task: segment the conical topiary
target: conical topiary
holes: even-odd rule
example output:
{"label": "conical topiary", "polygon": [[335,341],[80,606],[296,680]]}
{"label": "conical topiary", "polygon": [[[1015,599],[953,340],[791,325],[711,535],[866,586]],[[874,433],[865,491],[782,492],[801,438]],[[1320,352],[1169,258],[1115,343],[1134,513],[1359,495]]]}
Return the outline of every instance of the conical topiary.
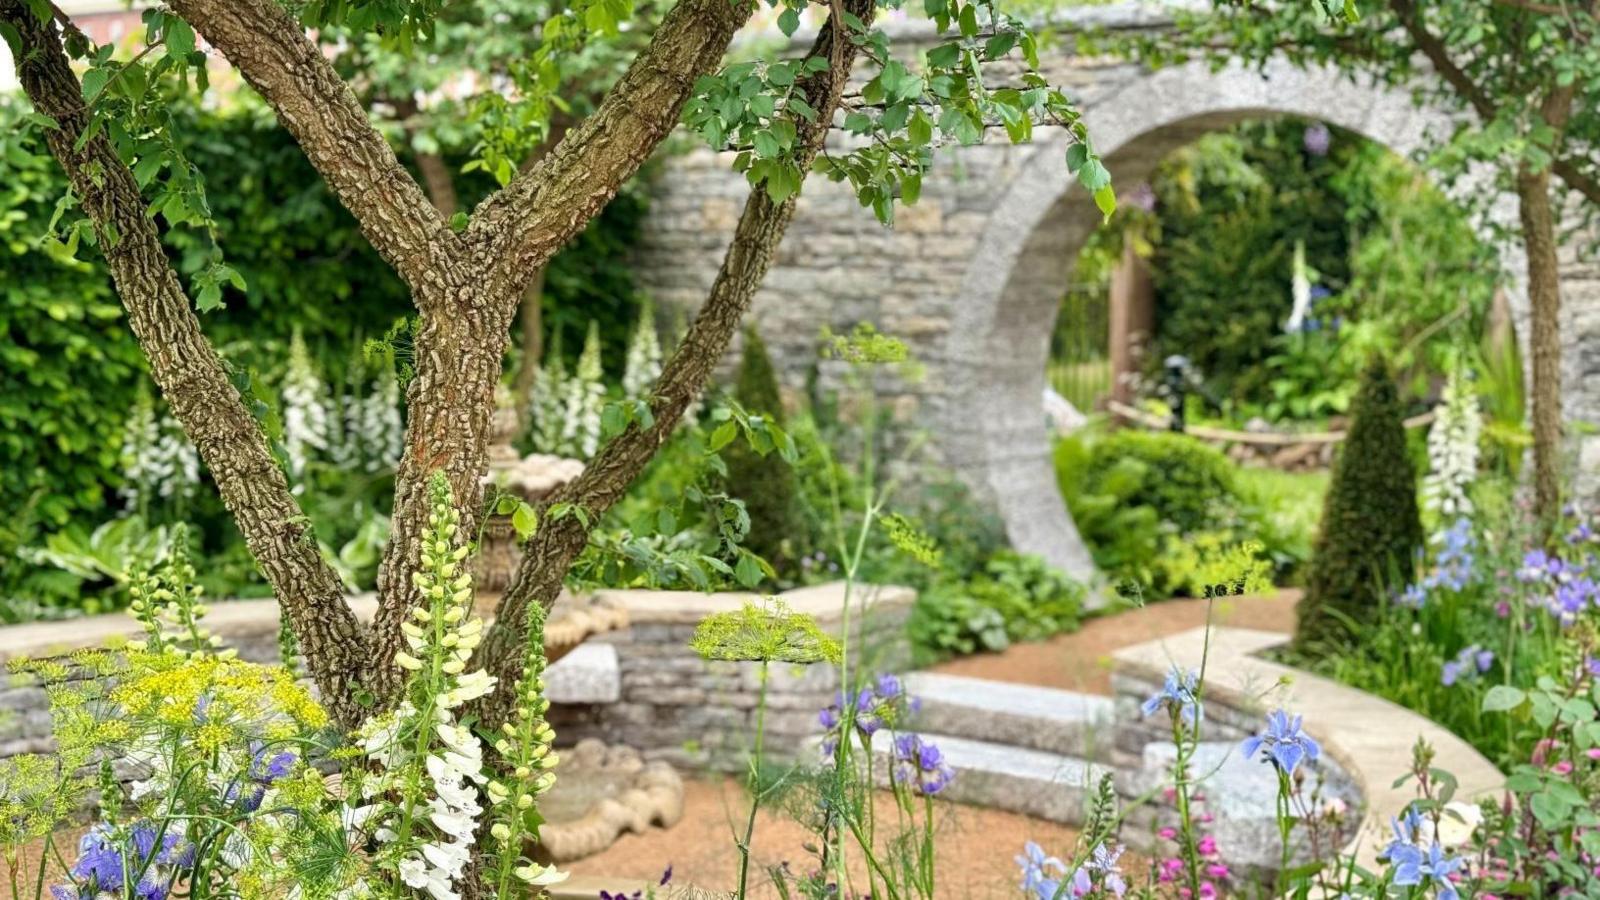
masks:
{"label": "conical topiary", "polygon": [[[799,532],[795,475],[791,466],[775,451],[762,456],[741,440],[729,445],[724,452],[729,493],[744,501],[750,520],[750,531],[744,546],[771,563],[780,571],[796,557]],[[735,400],[749,413],[768,417],[782,427],[785,419],[777,378],[765,345],[752,325],[745,330],[742,356],[734,391]]]}
{"label": "conical topiary", "polygon": [[1372,618],[1388,590],[1401,588],[1395,579],[1408,580],[1413,573],[1415,554],[1424,542],[1417,501],[1416,477],[1407,449],[1400,404],[1391,373],[1381,361],[1374,360],[1365,372],[1352,409],[1352,421],[1333,472],[1304,595],[1299,604],[1296,643],[1301,646],[1349,637],[1347,620],[1366,621]]}

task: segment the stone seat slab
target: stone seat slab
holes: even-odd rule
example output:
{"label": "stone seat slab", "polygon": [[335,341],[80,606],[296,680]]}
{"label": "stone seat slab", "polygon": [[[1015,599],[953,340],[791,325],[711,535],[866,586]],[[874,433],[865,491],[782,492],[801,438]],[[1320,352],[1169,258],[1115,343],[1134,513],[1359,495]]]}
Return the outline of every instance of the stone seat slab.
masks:
{"label": "stone seat slab", "polygon": [[1082,759],[1105,760],[1113,743],[1109,733],[1115,703],[1110,697],[1049,688],[937,673],[917,672],[905,677],[906,689],[921,705],[912,718],[913,727],[922,731],[1055,753]]}

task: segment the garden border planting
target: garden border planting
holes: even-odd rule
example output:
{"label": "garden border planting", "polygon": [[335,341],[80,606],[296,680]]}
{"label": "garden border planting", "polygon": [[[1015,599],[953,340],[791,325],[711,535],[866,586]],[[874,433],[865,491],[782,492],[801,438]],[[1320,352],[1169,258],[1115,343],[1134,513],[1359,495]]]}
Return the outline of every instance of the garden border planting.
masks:
{"label": "garden border planting", "polygon": [[1262,658],[1259,654],[1286,643],[1286,635],[1240,628],[1213,627],[1208,644],[1204,627],[1121,649],[1112,654],[1119,727],[1112,762],[1120,769],[1138,768],[1147,746],[1170,739],[1161,722],[1141,718],[1138,706],[1156,690],[1174,666],[1188,670],[1206,666],[1205,711],[1209,739],[1243,738],[1258,731],[1263,712],[1273,707],[1305,715],[1304,729],[1321,744],[1324,755],[1349,776],[1362,801],[1361,825],[1345,849],[1370,866],[1389,839],[1389,818],[1415,798],[1413,785],[1393,782],[1411,769],[1411,751],[1418,737],[1426,740],[1435,750],[1434,766],[1453,773],[1459,782],[1457,797],[1471,801],[1500,791],[1505,776],[1464,740],[1430,720],[1374,695]]}

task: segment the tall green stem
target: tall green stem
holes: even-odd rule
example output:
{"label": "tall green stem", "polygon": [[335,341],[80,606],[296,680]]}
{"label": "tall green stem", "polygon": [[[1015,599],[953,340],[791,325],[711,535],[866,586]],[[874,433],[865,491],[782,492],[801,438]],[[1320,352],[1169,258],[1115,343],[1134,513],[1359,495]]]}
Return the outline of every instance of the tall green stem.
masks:
{"label": "tall green stem", "polygon": [[739,843],[740,860],[737,892],[736,897],[742,900],[746,897],[750,856],[757,815],[764,790],[760,782],[760,769],[764,744],[764,728],[768,688],[769,664],[764,659],[760,663],[758,701],[756,709],[756,731],[748,781],[750,796],[750,807],[743,838]]}

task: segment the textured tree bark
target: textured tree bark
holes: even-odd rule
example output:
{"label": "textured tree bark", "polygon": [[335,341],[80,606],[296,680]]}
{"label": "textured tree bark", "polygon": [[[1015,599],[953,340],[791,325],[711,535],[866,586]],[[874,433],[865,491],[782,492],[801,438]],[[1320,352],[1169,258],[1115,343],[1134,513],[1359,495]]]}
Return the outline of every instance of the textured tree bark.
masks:
{"label": "textured tree bark", "polygon": [[38,111],[53,118],[60,128],[46,133],[49,148],[68,175],[74,191],[93,224],[132,329],[150,363],[153,378],[207,465],[251,552],[289,616],[326,706],[341,725],[354,726],[366,713],[355,700],[363,684],[369,639],[345,601],[340,578],[327,566],[263,434],[202,331],[198,320],[166,257],[133,176],[102,135],[75,146],[88,122],[79,83],[72,71],[54,24],[42,24],[19,0],[0,0],[0,18],[17,28],[26,51],[16,62],[21,84]]}
{"label": "textured tree bark", "polygon": [[428,511],[426,480],[433,471],[443,471],[451,484],[464,532],[473,533],[484,501],[481,480],[487,470],[487,440],[510,327],[529,274],[538,270],[609,201],[676,123],[696,80],[717,65],[736,28],[749,16],[750,6],[721,0],[680,0],[594,114],[569,132],[549,155],[515,178],[508,187],[479,205],[465,234],[465,254],[460,261],[440,268],[430,282],[418,290],[417,374],[408,389],[408,443],[397,473],[391,535],[378,574],[380,601],[375,623],[372,661],[383,698],[392,696],[403,680],[391,661],[403,642],[399,624],[417,600],[410,578]]}
{"label": "textured tree bark", "polygon": [[373,126],[348,85],[338,76],[321,51],[284,7],[271,0],[176,0],[170,6],[225,57],[268,102],[344,206],[355,216],[365,237],[408,284],[417,298],[440,293],[441,275],[458,266],[461,242],[398,160],[388,142]]}
{"label": "textured tree bark", "polygon": [[522,352],[518,362],[513,388],[520,430],[525,431],[530,426],[531,410],[529,401],[540,373],[543,353],[542,314],[546,267],[541,267],[530,279],[523,291],[518,317],[520,326]]}
{"label": "textured tree bark", "polygon": [[[373,635],[365,634],[339,596],[338,580],[322,561],[257,427],[230,384],[171,272],[167,269],[134,181],[103,139],[79,153],[53,135],[52,144],[100,227],[115,223],[123,243],[103,242],[136,330],[162,387],[223,488],[223,494],[286,608],[329,706],[344,724],[356,724],[364,713],[356,697],[384,703],[402,680],[392,661],[401,639],[399,623],[416,598],[411,580],[427,515],[426,480],[436,470],[447,475],[469,533],[480,513],[488,431],[511,323],[528,278],[591,219],[673,128],[697,78],[713,69],[753,6],[724,0],[680,0],[593,115],[575,128],[543,159],[482,205],[464,234],[455,233],[370,122],[351,91],[292,16],[272,0],[175,0],[171,7],[227,58],[268,102],[372,243],[410,286],[420,314],[415,339],[417,373],[407,391],[408,421],[405,450],[396,478],[393,530],[379,573],[380,605]],[[0,0],[34,42],[44,42],[52,56],[26,64],[43,113],[67,112],[75,129],[84,127],[80,85],[70,71],[53,24],[41,25],[18,0]],[[109,179],[82,167],[103,163],[114,171]]]}
{"label": "textured tree bark", "polygon": [[[570,503],[587,511],[590,523],[615,503],[666,440],[725,352],[768,269],[772,257],[794,213],[797,195],[777,205],[762,186],[752,189],[716,279],[695,320],[653,387],[651,402],[654,422],[648,429],[633,425],[603,446],[580,477],[557,492],[546,504]],[[526,545],[517,576],[503,599],[479,655],[485,667],[500,679],[514,679],[522,664],[520,637],[524,632],[529,603],[539,603],[548,611],[557,596],[570,565],[587,544],[589,528],[575,516],[544,517],[538,530]],[[807,172],[825,140],[857,52],[852,41],[834,42],[845,27],[836,12],[819,34],[808,55],[830,61],[830,66],[804,81],[805,101],[820,113],[815,123],[801,122],[797,130],[798,161],[802,172]],[[489,695],[479,711],[488,725],[496,725],[507,713],[505,696]],[[873,0],[846,0],[839,6],[864,21],[871,21]]]}
{"label": "textured tree bark", "polygon": [[596,215],[676,125],[697,78],[716,69],[733,34],[750,16],[754,4],[724,0],[680,0],[663,18],[648,46],[635,59],[592,114],[571,129],[544,157],[516,176],[506,188],[479,205],[467,234],[469,240],[482,240],[491,245],[484,274],[497,294],[503,281],[520,288],[530,273],[540,268]]}
{"label": "textured tree bark", "polygon": [[1542,521],[1551,521],[1560,507],[1559,457],[1561,436],[1560,305],[1559,264],[1556,246],[1554,218],[1549,197],[1549,171],[1523,173],[1517,177],[1519,212],[1527,258],[1527,285],[1531,311],[1532,428],[1533,438],[1535,511]]}

